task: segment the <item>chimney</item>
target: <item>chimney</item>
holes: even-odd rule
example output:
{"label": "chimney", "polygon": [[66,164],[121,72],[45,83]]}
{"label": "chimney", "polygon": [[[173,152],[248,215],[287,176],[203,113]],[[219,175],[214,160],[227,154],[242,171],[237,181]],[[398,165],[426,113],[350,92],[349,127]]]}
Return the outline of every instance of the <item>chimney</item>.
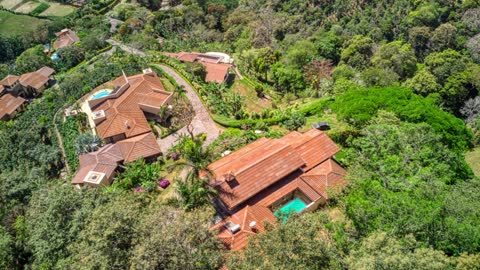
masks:
{"label": "chimney", "polygon": [[254,232],[256,233],[258,230],[257,226],[256,221],[251,221],[249,224],[250,229]]}
{"label": "chimney", "polygon": [[225,181],[229,182],[235,179],[235,177],[232,171],[230,171],[232,170],[228,171],[228,173],[224,175],[224,177]]}

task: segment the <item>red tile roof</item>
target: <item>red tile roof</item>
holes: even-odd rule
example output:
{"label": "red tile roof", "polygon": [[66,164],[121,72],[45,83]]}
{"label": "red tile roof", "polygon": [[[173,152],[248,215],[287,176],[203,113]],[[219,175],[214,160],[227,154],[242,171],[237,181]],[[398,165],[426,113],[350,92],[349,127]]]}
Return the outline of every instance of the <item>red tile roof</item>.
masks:
{"label": "red tile roof", "polygon": [[329,199],[329,192],[338,191],[344,188],[347,184],[345,180],[346,172],[341,166],[332,159],[327,160],[311,170],[300,177],[303,181],[313,188],[317,193],[326,199]]}
{"label": "red tile roof", "polygon": [[308,170],[319,164],[321,162],[331,157],[341,150],[324,132],[323,132],[316,129],[312,129],[301,135],[299,132],[294,132],[280,139],[289,144],[301,155],[302,159],[306,162],[306,166],[304,170]]}
{"label": "red tile roof", "polygon": [[108,144],[94,152],[80,155],[80,163],[78,171],[72,180],[72,184],[81,184],[90,171],[105,173],[107,179],[110,179],[117,168],[119,164],[132,162],[142,157],[146,158],[159,155],[161,151],[152,132],[147,133],[121,141],[114,144]]}
{"label": "red tile roof", "polygon": [[104,110],[106,119],[95,126],[99,136],[103,138],[108,138],[116,135],[123,134],[128,138],[152,131],[146,119],[142,107],[150,107],[158,109],[167,102],[171,98],[172,94],[165,91],[164,86],[155,75],[147,74],[134,75],[128,78],[128,85],[123,75],[112,82],[116,87],[122,87],[126,86],[129,88],[119,96],[108,99],[93,108],[94,111]]}
{"label": "red tile roof", "polygon": [[155,137],[152,132],[144,134],[131,138],[126,139],[118,142],[116,144],[119,148],[123,157],[125,163],[132,162],[140,158],[147,158],[153,156],[159,155],[161,152],[160,148],[156,141]]}
{"label": "red tile roof", "polygon": [[[247,206],[212,227],[211,230],[218,230],[218,237],[229,249],[236,250],[244,248],[248,243],[248,237],[265,231],[265,224],[269,223],[273,225],[275,223],[276,219],[272,212],[267,208],[255,205],[253,206]],[[235,233],[226,228],[225,226],[227,222],[239,225],[240,229]],[[249,225],[253,225],[252,221],[256,223],[253,228]]]}
{"label": "red tile roof", "polygon": [[7,116],[8,117],[14,112],[20,108],[26,101],[26,100],[20,97],[16,97],[10,94],[11,93],[6,93],[6,94],[0,97],[0,119],[2,119]]}
{"label": "red tile roof", "polygon": [[[262,138],[207,166],[214,173],[214,179],[211,179],[210,184],[219,190],[219,197],[230,212],[234,211],[232,215],[212,227],[219,230],[218,236],[225,245],[234,251],[246,247],[248,235],[255,234],[245,225],[254,220],[258,225],[266,221],[272,223],[276,221],[271,209],[272,205],[293,192],[299,191],[313,203],[322,199],[327,200],[329,191],[342,189],[346,184],[345,179],[346,171],[331,158],[339,149],[332,140],[321,131],[311,130],[303,134],[296,132],[292,132],[279,139],[270,139]],[[224,227],[228,222],[239,224],[242,229],[235,233]],[[263,226],[257,230],[263,232]],[[255,214],[247,214],[253,210]]]}
{"label": "red tile roof", "polygon": [[224,64],[220,63],[216,64],[208,63],[204,63],[202,62],[206,69],[207,74],[205,80],[207,82],[213,82],[220,83],[224,82],[228,73],[228,69],[232,66],[229,64]]}
{"label": "red tile roof", "polygon": [[2,85],[6,87],[11,87],[18,81],[20,77],[15,75],[7,75],[5,78],[0,81],[0,85]]}
{"label": "red tile roof", "polygon": [[36,71],[38,73],[46,77],[50,77],[51,75],[55,73],[55,70],[52,68],[45,66]]}
{"label": "red tile roof", "polygon": [[31,87],[38,90],[39,89],[49,81],[49,80],[48,76],[44,76],[43,74],[36,72],[29,72],[31,73],[26,73],[21,75],[19,80],[22,85],[26,87]]}
{"label": "red tile roof", "polygon": [[224,82],[228,73],[228,69],[233,65],[224,63],[219,63],[219,58],[215,56],[211,55],[204,54],[196,52],[181,52],[179,53],[166,53],[164,54],[170,57],[175,58],[183,62],[198,62],[204,65],[207,73],[205,80],[207,82],[213,82],[220,83]]}
{"label": "red tile roof", "polygon": [[54,69],[45,66],[34,72],[26,73],[19,76],[11,75],[7,75],[4,79],[0,81],[0,85],[11,88],[15,83],[19,81],[22,86],[27,87],[31,87],[38,90],[49,81],[49,77],[56,71]]}
{"label": "red tile roof", "polygon": [[57,38],[58,39],[54,42],[53,47],[55,50],[71,45],[76,42],[80,40],[76,34],[75,32],[70,29],[64,29],[61,31],[56,33]]}
{"label": "red tile roof", "polygon": [[[213,184],[220,190],[219,195],[223,202],[230,210],[267,187],[298,169],[305,164],[297,152],[292,149],[289,145],[277,140],[260,139],[246,147],[229,155],[222,159],[207,166],[214,174],[217,181]],[[228,175],[231,175],[236,179],[232,181],[227,181]]]}

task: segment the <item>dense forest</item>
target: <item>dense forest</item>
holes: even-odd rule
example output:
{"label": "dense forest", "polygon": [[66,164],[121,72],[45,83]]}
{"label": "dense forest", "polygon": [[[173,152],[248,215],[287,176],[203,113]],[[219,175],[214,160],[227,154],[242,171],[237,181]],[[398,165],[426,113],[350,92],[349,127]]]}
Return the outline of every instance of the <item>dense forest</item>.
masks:
{"label": "dense forest", "polygon": [[[480,156],[478,148],[480,134],[480,1],[377,0],[373,1],[336,0],[169,0],[107,1],[87,0],[84,6],[65,18],[52,20],[30,33],[0,38],[0,76],[30,72],[46,65],[56,69],[56,85],[48,89],[13,120],[0,122],[0,269],[218,269],[223,266],[233,269],[480,269]],[[164,63],[174,67],[195,86],[211,114],[224,131],[208,148],[202,147],[203,137],[182,137],[171,151],[152,165],[141,160],[125,167],[112,186],[98,189],[75,189],[70,183],[72,172],[66,172],[66,162],[75,170],[79,150],[76,146],[86,131],[77,128],[78,118],[61,122],[63,110],[98,86],[123,74],[132,75],[155,63]],[[335,158],[348,172],[348,187],[316,212],[292,217],[259,235],[241,252],[227,251],[209,229],[215,213],[211,201],[215,194],[198,174],[226,150],[234,150],[263,136],[277,138],[291,130],[306,130],[314,123],[327,119],[333,127],[327,134],[343,149]],[[162,52],[216,51],[230,54],[247,81],[244,92],[238,91],[239,81],[219,85],[205,82],[205,70],[200,66],[167,59]],[[51,41],[55,32],[65,27],[76,29],[81,41],[57,51],[62,60],[55,62],[42,52],[42,45]],[[175,194],[154,191],[152,184],[159,176],[176,178]],[[109,39],[146,52],[148,56],[139,56],[111,47]],[[182,89],[163,73],[162,82],[171,85],[181,100]],[[58,126],[68,155],[63,160],[56,131]],[[190,172],[181,180],[177,173],[188,167]]]}

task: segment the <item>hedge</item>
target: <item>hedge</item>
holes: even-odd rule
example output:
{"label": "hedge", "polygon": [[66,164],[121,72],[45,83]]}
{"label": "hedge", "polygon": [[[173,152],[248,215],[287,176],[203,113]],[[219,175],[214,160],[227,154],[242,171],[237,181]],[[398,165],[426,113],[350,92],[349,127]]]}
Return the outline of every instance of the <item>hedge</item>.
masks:
{"label": "hedge", "polygon": [[232,119],[222,115],[213,115],[212,113],[212,119],[217,123],[221,125],[226,127],[237,128],[241,128],[246,125],[250,125],[252,126],[258,123],[262,122],[268,125],[273,125],[278,124],[286,119],[286,117],[277,118],[259,119],[246,119],[238,120]]}
{"label": "hedge", "polygon": [[167,78],[172,85],[176,87],[178,87],[179,86],[175,79],[172,77],[166,72],[162,69],[156,65],[152,64],[148,65],[158,73]]}
{"label": "hedge", "polygon": [[36,16],[40,14],[44,11],[48,9],[51,6],[48,4],[43,2],[41,3],[33,10],[29,13],[32,16]]}

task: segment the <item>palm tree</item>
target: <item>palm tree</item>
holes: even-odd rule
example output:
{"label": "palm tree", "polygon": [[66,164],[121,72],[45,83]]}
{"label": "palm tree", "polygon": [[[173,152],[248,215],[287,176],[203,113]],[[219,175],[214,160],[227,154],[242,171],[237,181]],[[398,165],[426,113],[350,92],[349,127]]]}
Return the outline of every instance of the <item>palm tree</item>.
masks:
{"label": "palm tree", "polygon": [[180,167],[189,170],[183,180],[177,179],[177,193],[180,203],[186,210],[190,210],[196,207],[209,203],[211,198],[216,195],[216,191],[208,185],[208,178],[203,177],[211,174],[207,167],[212,158],[211,151],[203,147],[203,140],[197,137],[191,137],[187,135],[180,136],[179,142],[175,148],[179,150],[184,160],[177,162],[170,167]]}
{"label": "palm tree", "polygon": [[180,85],[176,84],[174,90],[173,95],[175,100],[178,101],[182,101],[186,99],[186,92],[185,87],[184,85]]}

